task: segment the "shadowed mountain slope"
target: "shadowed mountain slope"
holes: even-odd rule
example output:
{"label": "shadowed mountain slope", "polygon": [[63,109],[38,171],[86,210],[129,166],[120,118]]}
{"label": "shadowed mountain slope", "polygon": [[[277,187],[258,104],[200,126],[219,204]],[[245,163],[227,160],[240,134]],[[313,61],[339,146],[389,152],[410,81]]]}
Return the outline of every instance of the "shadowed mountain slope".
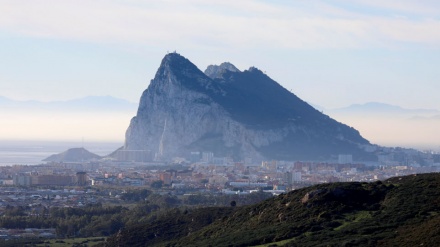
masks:
{"label": "shadowed mountain slope", "polygon": [[169,159],[176,156],[187,157],[191,151],[212,152],[218,157],[227,156],[240,160],[249,157],[257,159],[304,160],[323,160],[339,154],[353,154],[356,160],[372,160],[372,155],[363,150],[371,144],[360,135],[358,131],[334,120],[318,111],[271,79],[261,71],[253,67],[242,72],[229,63],[224,63],[219,66],[210,66],[205,74],[187,59],[175,52],[165,56],[154,78],[142,95],[137,114],[132,120],[126,134],[126,150],[150,150],[161,159]]}

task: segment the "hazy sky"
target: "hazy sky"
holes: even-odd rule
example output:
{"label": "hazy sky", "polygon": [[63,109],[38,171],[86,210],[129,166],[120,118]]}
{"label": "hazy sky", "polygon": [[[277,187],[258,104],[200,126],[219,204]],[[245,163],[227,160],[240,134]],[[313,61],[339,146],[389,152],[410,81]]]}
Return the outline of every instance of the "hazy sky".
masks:
{"label": "hazy sky", "polygon": [[71,99],[91,95],[110,95],[137,102],[142,92],[148,85],[165,54],[174,50],[186,57],[203,70],[209,65],[229,61],[242,70],[254,65],[306,101],[328,108],[340,107],[356,103],[375,101],[398,105],[408,108],[440,108],[440,68],[440,0],[387,0],[279,1],[233,0],[143,1],[129,0],[0,0],[0,95],[21,100],[34,99],[46,101]]}

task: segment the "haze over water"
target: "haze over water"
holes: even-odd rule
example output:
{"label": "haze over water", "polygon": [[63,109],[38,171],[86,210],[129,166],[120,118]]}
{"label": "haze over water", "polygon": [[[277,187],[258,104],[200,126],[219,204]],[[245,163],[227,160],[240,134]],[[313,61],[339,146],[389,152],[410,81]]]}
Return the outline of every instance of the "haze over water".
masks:
{"label": "haze over water", "polygon": [[55,154],[63,152],[70,148],[78,147],[82,147],[94,153],[102,156],[107,155],[123,145],[122,143],[112,142],[87,142],[51,141],[19,140],[6,141],[2,140],[0,143],[0,166],[20,164],[25,165],[35,165],[45,163],[42,160],[53,154]]}

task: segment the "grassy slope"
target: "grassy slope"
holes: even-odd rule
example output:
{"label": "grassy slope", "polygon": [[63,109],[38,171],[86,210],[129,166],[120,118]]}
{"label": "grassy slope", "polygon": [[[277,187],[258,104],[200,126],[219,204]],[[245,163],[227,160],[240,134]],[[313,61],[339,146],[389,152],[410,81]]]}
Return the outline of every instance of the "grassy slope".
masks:
{"label": "grassy slope", "polygon": [[191,212],[191,217],[184,221],[179,221],[181,213],[159,219],[153,225],[137,227],[122,231],[118,236],[109,240],[108,245],[113,247],[116,243],[126,246],[254,246],[270,243],[274,246],[396,246],[420,245],[431,246],[440,242],[439,228],[440,224],[440,174],[425,174],[391,179],[383,182],[367,183],[338,183],[318,185],[284,194],[255,205],[237,208],[229,212],[218,209],[202,209]]}

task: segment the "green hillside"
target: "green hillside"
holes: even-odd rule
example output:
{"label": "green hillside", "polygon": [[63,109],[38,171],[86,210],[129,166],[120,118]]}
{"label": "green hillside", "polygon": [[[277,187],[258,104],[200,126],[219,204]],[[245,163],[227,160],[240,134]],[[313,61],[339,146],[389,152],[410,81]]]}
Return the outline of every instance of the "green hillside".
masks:
{"label": "green hillside", "polygon": [[107,240],[106,246],[270,246],[427,246],[437,246],[440,241],[440,173],[391,178],[383,182],[365,183],[335,183],[318,185],[290,192],[254,205],[232,208],[202,208],[191,212],[175,210],[159,218],[151,224],[135,226],[125,229]]}

